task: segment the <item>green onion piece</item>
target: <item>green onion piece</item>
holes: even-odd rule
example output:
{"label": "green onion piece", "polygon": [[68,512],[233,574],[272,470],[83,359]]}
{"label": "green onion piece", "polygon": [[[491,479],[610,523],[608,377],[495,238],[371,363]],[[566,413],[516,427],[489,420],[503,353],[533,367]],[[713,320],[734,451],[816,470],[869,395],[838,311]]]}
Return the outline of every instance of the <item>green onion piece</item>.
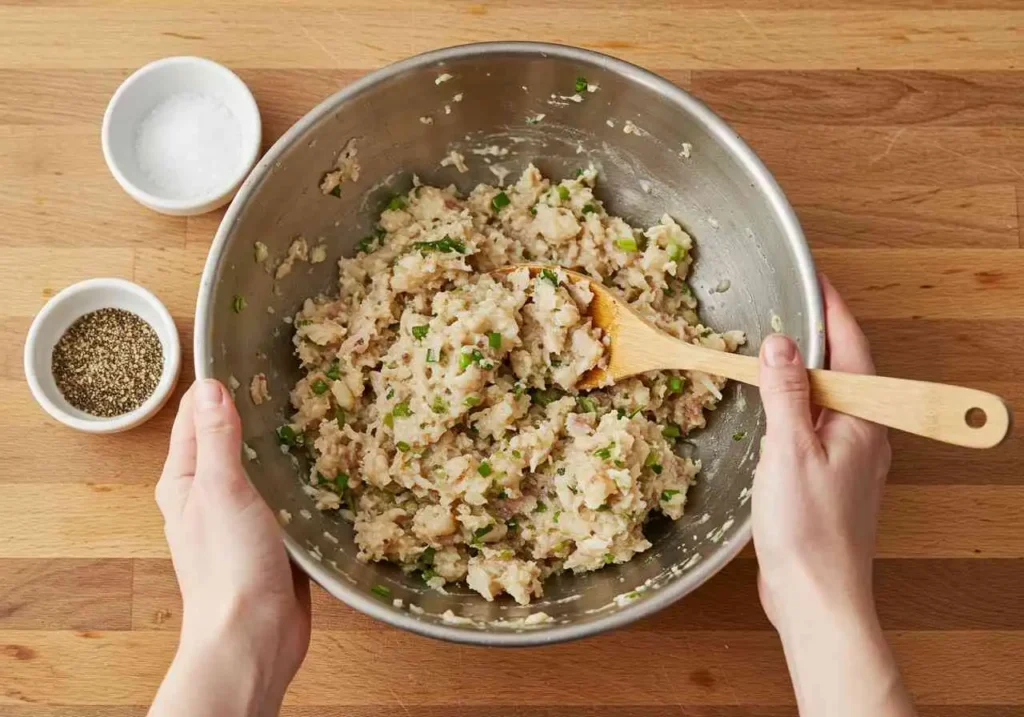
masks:
{"label": "green onion piece", "polygon": [[385,586],[377,584],[373,586],[370,590],[373,594],[377,595],[383,598],[388,598],[392,595],[390,589]]}
{"label": "green onion piece", "polygon": [[662,492],[660,497],[662,502],[668,502],[674,496],[679,494],[680,490],[668,489],[663,491]]}
{"label": "green onion piece", "polygon": [[373,250],[376,239],[374,236],[366,236],[357,243],[357,252],[362,253],[367,253]]}
{"label": "green onion piece", "polygon": [[437,363],[437,357],[433,349],[427,349],[425,359],[426,363]]}
{"label": "green onion piece", "polygon": [[327,391],[329,387],[325,381],[321,379],[317,379],[311,383],[311,388],[313,393],[317,395],[321,395]]}
{"label": "green onion piece", "polygon": [[747,435],[745,431],[740,431],[735,433],[734,433],[732,437],[734,441],[742,441]]}
{"label": "green onion piece", "polygon": [[561,201],[568,201],[570,197],[570,193],[568,188],[562,185],[558,185],[556,189],[558,194]]}
{"label": "green onion piece", "polygon": [[349,475],[344,472],[339,472],[335,479],[340,493],[347,489],[349,480]]}
{"label": "green onion piece", "polygon": [[538,502],[534,511],[535,512],[539,513],[547,511],[547,507],[543,502],[539,501]]}
{"label": "green onion piece", "polygon": [[627,237],[615,240],[615,245],[621,250],[627,252],[634,252],[638,251],[638,245],[636,239],[632,237]]}
{"label": "green onion piece", "polygon": [[560,511],[556,511],[553,515],[553,521],[554,523],[558,523],[560,515],[561,515],[562,511],[558,510]]}
{"label": "green onion piece", "polygon": [[396,443],[396,448],[401,452],[408,452],[410,449],[410,445],[404,441],[400,441]]}
{"label": "green onion piece", "polygon": [[520,451],[516,449],[511,450],[511,454],[514,458],[519,459],[523,456],[522,455]]}
{"label": "green onion piece", "polygon": [[485,536],[493,530],[495,524],[488,524],[488,525],[478,529],[473,532],[474,540],[478,540]]}
{"label": "green onion piece", "polygon": [[511,203],[509,198],[505,192],[501,191],[493,198],[491,203],[495,212],[500,212],[501,209],[507,206]]}
{"label": "green onion piece", "polygon": [[612,449],[615,444],[609,444],[609,445],[594,452],[593,455],[602,459],[602,460],[606,460],[610,458]]}
{"label": "green onion piece", "polygon": [[589,396],[577,396],[577,405],[580,410],[585,413],[596,412],[596,404]]}
{"label": "green onion piece", "polygon": [[670,439],[678,438],[682,435],[680,426],[674,423],[668,423],[663,427],[662,432],[663,437]]}
{"label": "green onion piece", "polygon": [[651,466],[651,468],[652,472],[656,475],[660,475],[661,474],[663,470],[663,466],[659,464],[655,464]]}
{"label": "green onion piece", "polygon": [[683,391],[683,387],[684,383],[683,379],[677,376],[671,376],[668,380],[668,389],[670,393],[680,393]]}
{"label": "green onion piece", "polygon": [[598,512],[607,512],[611,510],[611,506],[607,503],[605,503],[600,506],[597,509]]}
{"label": "green onion piece", "polygon": [[344,409],[340,407],[336,407],[334,413],[334,417],[339,427],[344,426],[346,421],[346,414]]}
{"label": "green onion piece", "polygon": [[245,309],[247,305],[247,302],[244,296],[236,294],[233,298],[232,303],[232,309],[236,314],[239,313]]}
{"label": "green onion piece", "polygon": [[610,553],[606,553],[603,558],[605,565],[615,562],[615,558],[614,554]]}
{"label": "green onion piece", "polygon": [[394,422],[394,417],[392,413],[387,413],[383,418],[384,425],[390,428],[393,428]]}
{"label": "green onion piece", "polygon": [[450,253],[455,252],[463,254],[466,253],[466,248],[463,243],[446,235],[446,236],[439,240],[428,242],[414,242],[412,246],[415,249],[423,251],[438,251],[444,253]]}
{"label": "green onion piece", "polygon": [[513,385],[512,391],[513,395],[517,397],[521,396],[524,391],[524,388],[521,383],[517,382]]}
{"label": "green onion piece", "polygon": [[625,461],[621,460],[616,460],[615,459],[614,464],[617,468],[622,469],[626,467],[626,465]]}
{"label": "green onion piece", "polygon": [[435,396],[435,397],[431,405],[431,409],[434,413],[441,414],[447,413],[449,406],[448,402],[444,400],[441,396]]}
{"label": "green onion piece", "polygon": [[422,573],[422,578],[424,582],[428,582],[438,575],[434,570],[430,569],[423,569],[421,575]]}
{"label": "green onion piece", "polygon": [[460,354],[459,359],[459,366],[461,369],[465,369],[469,367],[472,363],[472,357],[470,353],[465,352]]}
{"label": "green onion piece", "polygon": [[581,93],[587,90],[588,86],[588,83],[585,77],[581,76],[576,78],[574,87],[576,93]]}
{"label": "green onion piece", "polygon": [[518,528],[518,523],[517,519],[513,517],[505,521],[506,528],[510,530],[514,530]]}
{"label": "green onion piece", "polygon": [[592,213],[596,212],[596,208],[593,204],[587,203],[581,208],[581,213],[586,214]]}
{"label": "green onion piece", "polygon": [[678,261],[684,257],[687,251],[680,245],[676,243],[670,243],[667,248],[669,259],[673,261]]}
{"label": "green onion piece", "polygon": [[330,366],[325,372],[326,377],[332,380],[340,380],[340,363],[338,359],[335,359],[330,365]]}
{"label": "green onion piece", "polygon": [[556,273],[549,269],[542,269],[540,273],[541,278],[550,282],[553,286],[558,286],[560,282]]}
{"label": "green onion piece", "polygon": [[389,400],[393,397],[395,392],[393,387],[389,387],[386,392],[385,397],[388,401]]}
{"label": "green onion piece", "polygon": [[407,203],[405,199],[400,195],[396,195],[390,199],[387,205],[387,209],[392,210],[402,210],[407,207]]}
{"label": "green onion piece", "polygon": [[480,404],[481,398],[474,395],[469,395],[464,400],[464,404],[468,407],[472,408]]}
{"label": "green onion piece", "polygon": [[537,206],[535,205],[530,207],[529,212],[532,216],[536,216],[537,214]]}
{"label": "green onion piece", "polygon": [[341,195],[341,188],[340,184],[336,186],[329,193],[335,197],[340,197]]}
{"label": "green onion piece", "polygon": [[584,171],[582,168],[577,168],[574,175],[577,179],[578,178],[583,175]]}
{"label": "green onion piece", "polygon": [[491,466],[488,461],[485,460],[480,463],[477,470],[481,476],[486,477],[490,475],[493,471]]}
{"label": "green onion piece", "polygon": [[276,428],[276,435],[280,444],[294,447],[303,444],[304,440],[303,434],[294,430],[290,425],[286,424]]}
{"label": "green onion piece", "polygon": [[498,493],[497,498],[501,500],[504,500],[508,498],[508,495],[507,490],[503,489]]}
{"label": "green onion piece", "polygon": [[501,348],[502,342],[502,334],[498,332],[488,332],[488,343],[490,348],[497,350]]}
{"label": "green onion piece", "polygon": [[530,391],[531,398],[531,402],[540,406],[545,407],[551,403],[559,399],[564,395],[562,391],[556,388],[549,388],[547,389]]}
{"label": "green onion piece", "polygon": [[420,340],[424,338],[427,334],[429,330],[429,325],[419,325],[417,326],[413,326],[411,330],[411,334],[415,339]]}
{"label": "green onion piece", "polygon": [[413,415],[408,402],[409,401],[404,401],[395,405],[392,412],[395,417],[407,417]]}
{"label": "green onion piece", "polygon": [[557,476],[558,475],[565,475],[566,471],[566,469],[563,465],[563,467],[559,467],[556,471]]}
{"label": "green onion piece", "polygon": [[418,561],[422,564],[429,565],[433,564],[436,551],[433,547],[427,547],[420,555]]}
{"label": "green onion piece", "polygon": [[650,451],[644,461],[644,467],[649,467],[653,466],[657,464],[659,460],[659,454],[655,451]]}

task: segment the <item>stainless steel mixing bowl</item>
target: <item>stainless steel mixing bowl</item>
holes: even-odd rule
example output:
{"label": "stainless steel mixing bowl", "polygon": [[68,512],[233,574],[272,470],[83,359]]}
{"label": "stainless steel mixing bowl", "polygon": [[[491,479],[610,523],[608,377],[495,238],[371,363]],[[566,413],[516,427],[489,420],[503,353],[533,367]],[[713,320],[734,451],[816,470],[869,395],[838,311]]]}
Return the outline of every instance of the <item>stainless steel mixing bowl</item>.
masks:
{"label": "stainless steel mixing bowl", "polygon": [[[350,526],[333,515],[319,513],[301,489],[295,468],[277,448],[273,431],[285,418],[289,389],[299,375],[288,325],[282,322],[308,295],[333,291],[337,257],[353,254],[355,242],[369,232],[383,198],[410,187],[414,171],[427,183],[455,184],[463,190],[495,179],[494,169],[507,169],[512,179],[531,160],[550,176],[561,177],[590,162],[600,169],[599,194],[610,211],[646,227],[667,211],[693,234],[698,244],[692,282],[706,320],[720,329],[739,328],[747,331],[751,353],[778,322],[798,341],[810,366],[820,366],[823,358],[822,309],[812,260],[795,215],[771,175],[737,135],[702,104],[664,79],[625,62],[581,49],[530,43],[495,43],[457,47],[424,54],[377,71],[331,96],[292,127],[257,165],[231,205],[217,233],[201,283],[195,327],[196,375],[246,383],[255,372],[268,373],[273,402],[257,408],[241,390],[238,401],[246,441],[260,457],[246,464],[249,477],[273,510],[286,509],[293,517],[283,530],[290,555],[314,580],[344,602],[393,625],[435,637],[491,645],[540,644],[592,635],[652,613],[700,586],[741,550],[750,537],[749,489],[764,421],[757,392],[732,385],[706,429],[691,437],[704,468],[681,521],[653,521],[646,531],[654,546],[629,563],[588,574],[559,576],[546,581],[544,599],[524,608],[505,598],[489,603],[467,589],[438,594],[393,566],[357,562]],[[298,265],[290,277],[275,283],[253,259],[253,242],[260,240],[279,256],[300,233],[313,242],[323,236],[329,247],[329,262]],[[345,143],[355,137],[361,171],[357,182],[343,185],[340,197],[322,195],[317,185]],[[439,164],[453,149],[465,155],[468,173]],[[543,610],[552,621],[527,627],[521,619]],[[573,97],[578,76],[600,89]],[[239,314],[232,311],[233,296],[245,295],[249,306]],[[379,584],[391,591],[387,599],[370,590]]]}

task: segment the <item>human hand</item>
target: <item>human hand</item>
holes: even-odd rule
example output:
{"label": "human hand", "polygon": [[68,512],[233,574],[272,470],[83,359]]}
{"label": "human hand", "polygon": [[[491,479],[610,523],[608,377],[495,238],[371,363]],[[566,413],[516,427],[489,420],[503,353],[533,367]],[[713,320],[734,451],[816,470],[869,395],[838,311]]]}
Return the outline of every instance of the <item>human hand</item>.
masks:
{"label": "human hand", "polygon": [[[871,576],[879,508],[891,457],[886,428],[827,409],[812,417],[808,376],[795,344],[784,336],[770,336],[761,347],[760,389],[767,420],[767,433],[755,477],[752,502],[754,544],[760,568],[759,591],[763,607],[782,640],[801,715],[876,715],[880,717],[904,717],[915,713],[879,624],[874,606]],[[873,375],[874,368],[868,343],[845,303],[827,280],[821,276],[831,370]]]}
{"label": "human hand", "polygon": [[197,381],[183,397],[172,430],[168,456],[155,495],[165,521],[165,532],[183,599],[183,619],[178,654],[152,708],[150,715],[276,715],[287,687],[306,654],[310,635],[309,579],[291,568],[274,515],[248,482],[241,468],[241,431],[239,417],[227,392],[216,380]]}

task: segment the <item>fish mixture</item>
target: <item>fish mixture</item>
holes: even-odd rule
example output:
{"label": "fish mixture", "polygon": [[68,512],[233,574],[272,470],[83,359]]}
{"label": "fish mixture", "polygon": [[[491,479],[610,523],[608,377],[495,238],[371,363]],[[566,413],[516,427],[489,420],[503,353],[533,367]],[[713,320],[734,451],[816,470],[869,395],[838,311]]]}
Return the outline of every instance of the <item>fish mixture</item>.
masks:
{"label": "fish mixture", "polygon": [[[584,572],[627,561],[650,547],[642,528],[654,512],[678,520],[701,464],[680,451],[682,437],[705,424],[704,410],[716,407],[725,380],[695,372],[653,372],[585,393],[574,388],[585,372],[606,362],[606,338],[588,319],[589,286],[571,281],[561,267],[586,274],[614,289],[638,313],[667,333],[717,350],[733,351],[746,340],[741,331],[717,332],[699,323],[696,301],[686,282],[693,244],[690,236],[668,215],[646,230],[609,215],[594,194],[596,170],[580,170],[576,176],[554,184],[531,165],[515,183],[504,188],[480,184],[466,197],[454,189],[419,185],[388,203],[373,234],[359,242],[357,256],[339,261],[339,294],[308,299],[293,319],[295,348],[304,373],[290,393],[294,413],[277,434],[285,450],[307,453],[311,466],[305,488],[322,511],[336,511],[353,523],[360,560],[395,562],[437,589],[461,580],[490,601],[504,592],[523,605],[542,595],[545,577],[563,570]],[[533,276],[523,268],[498,277],[493,270],[527,261],[551,266]]]}

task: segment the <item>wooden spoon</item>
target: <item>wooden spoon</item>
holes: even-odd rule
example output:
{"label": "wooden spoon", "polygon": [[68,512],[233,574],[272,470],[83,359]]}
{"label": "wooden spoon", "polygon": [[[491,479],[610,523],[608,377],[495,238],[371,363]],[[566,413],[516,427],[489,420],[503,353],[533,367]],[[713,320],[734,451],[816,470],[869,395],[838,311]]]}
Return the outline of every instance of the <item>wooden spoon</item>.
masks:
{"label": "wooden spoon", "polygon": [[[1010,425],[1009,409],[1000,397],[983,391],[958,386],[911,380],[810,369],[811,400],[818,405],[883,425],[943,442],[973,448],[991,448],[1000,443],[1008,433]],[[610,338],[608,368],[588,371],[577,384],[578,389],[587,390],[643,372],[666,369],[700,371],[756,386],[760,383],[758,358],[713,350],[678,339],[659,330],[637,315],[607,287],[583,274],[562,269],[575,282],[586,281],[595,296],[589,311],[594,325],[604,331]],[[524,267],[535,275],[543,270],[562,268],[533,264],[521,264],[500,269],[495,274],[506,274]]]}

